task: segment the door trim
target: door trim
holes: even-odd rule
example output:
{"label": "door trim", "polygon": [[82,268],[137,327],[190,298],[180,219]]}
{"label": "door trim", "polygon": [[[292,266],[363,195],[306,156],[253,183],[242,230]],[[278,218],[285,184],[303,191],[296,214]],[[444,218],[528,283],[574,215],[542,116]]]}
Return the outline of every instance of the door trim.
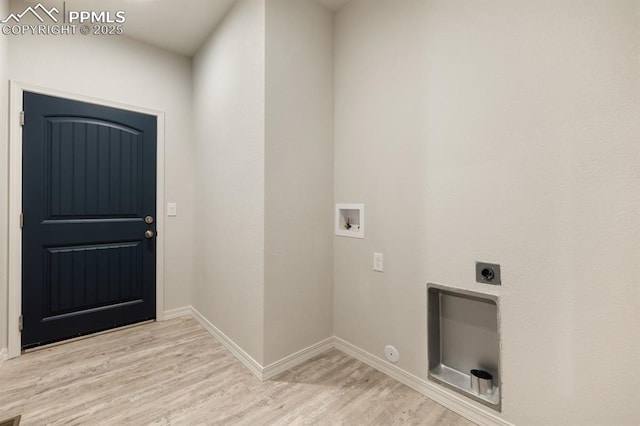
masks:
{"label": "door trim", "polygon": [[10,81],[9,108],[9,195],[8,272],[8,358],[18,357],[21,353],[21,334],[18,329],[22,303],[22,231],[20,227],[20,215],[22,208],[22,127],[20,123],[20,113],[23,109],[23,92],[30,92],[77,101],[84,102],[151,115],[157,117],[157,174],[156,189],[157,203],[156,275],[156,321],[164,321],[164,274],[165,230],[165,114],[161,111],[75,94],[15,81]]}

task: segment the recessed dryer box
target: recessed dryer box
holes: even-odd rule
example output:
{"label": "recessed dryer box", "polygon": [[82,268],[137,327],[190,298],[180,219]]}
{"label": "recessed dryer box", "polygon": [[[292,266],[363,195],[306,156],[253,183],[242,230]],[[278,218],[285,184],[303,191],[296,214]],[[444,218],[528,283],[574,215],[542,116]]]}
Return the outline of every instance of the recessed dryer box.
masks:
{"label": "recessed dryer box", "polygon": [[[499,330],[499,300],[498,296],[428,283],[427,288],[428,318],[428,333],[429,379],[498,411],[501,411],[500,339]],[[483,370],[493,375],[492,395],[485,395],[474,392],[471,386],[470,373],[472,369]]]}
{"label": "recessed dryer box", "polygon": [[344,203],[340,204],[336,204],[335,217],[335,235],[357,238],[364,238],[364,204],[347,204]]}

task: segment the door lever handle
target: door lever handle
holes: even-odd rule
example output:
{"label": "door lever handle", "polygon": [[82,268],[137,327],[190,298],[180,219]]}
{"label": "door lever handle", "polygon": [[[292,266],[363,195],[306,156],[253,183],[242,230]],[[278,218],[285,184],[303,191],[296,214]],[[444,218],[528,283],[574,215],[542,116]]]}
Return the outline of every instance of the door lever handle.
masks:
{"label": "door lever handle", "polygon": [[155,234],[154,233],[152,230],[147,230],[144,235],[145,235],[145,238],[149,239],[153,238]]}

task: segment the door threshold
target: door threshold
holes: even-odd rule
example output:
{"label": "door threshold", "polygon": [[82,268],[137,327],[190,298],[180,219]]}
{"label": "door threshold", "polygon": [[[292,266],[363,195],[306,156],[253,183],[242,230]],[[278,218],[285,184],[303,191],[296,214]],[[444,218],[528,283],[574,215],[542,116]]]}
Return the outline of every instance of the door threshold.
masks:
{"label": "door threshold", "polygon": [[128,329],[155,322],[155,318],[150,320],[144,321],[119,327],[101,331],[89,334],[55,342],[32,348],[22,350],[22,354],[25,354],[42,350],[86,339],[110,333],[121,331]]}

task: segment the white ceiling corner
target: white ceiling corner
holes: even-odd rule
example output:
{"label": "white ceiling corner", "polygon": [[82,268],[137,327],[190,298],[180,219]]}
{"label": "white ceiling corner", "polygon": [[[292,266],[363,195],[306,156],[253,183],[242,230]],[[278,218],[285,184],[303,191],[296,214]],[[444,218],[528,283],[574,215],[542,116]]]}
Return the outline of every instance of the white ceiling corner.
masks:
{"label": "white ceiling corner", "polygon": [[190,57],[194,54],[211,32],[225,16],[236,0],[59,0],[25,0],[19,3],[33,4],[39,2],[48,7],[55,6],[60,10],[63,3],[66,10],[87,11],[124,11],[126,15],[126,21],[123,25],[125,35],[137,40]]}
{"label": "white ceiling corner", "polygon": [[[11,7],[12,11],[23,8],[20,4],[27,4],[32,5],[39,2],[48,7],[55,6],[60,9],[63,3],[66,10],[103,11],[124,11],[126,15],[126,21],[123,25],[125,35],[134,39],[189,57],[193,56],[209,35],[222,20],[237,0],[53,0],[11,0]],[[346,4],[349,0],[314,0],[332,12],[336,11]]]}

